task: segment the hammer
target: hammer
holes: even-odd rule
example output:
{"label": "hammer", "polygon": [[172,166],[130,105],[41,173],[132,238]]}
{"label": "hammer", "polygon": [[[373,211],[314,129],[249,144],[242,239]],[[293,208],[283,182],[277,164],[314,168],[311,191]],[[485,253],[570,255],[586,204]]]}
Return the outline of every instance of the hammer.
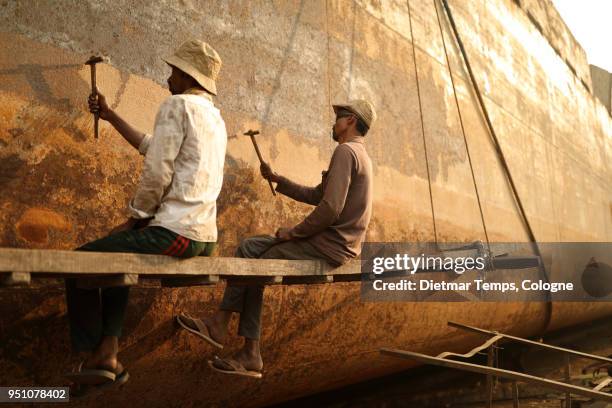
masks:
{"label": "hammer", "polygon": [[[243,134],[246,135],[250,136],[251,140],[253,144],[257,155],[261,165],[264,161],[261,154],[254,136],[261,133],[257,130],[248,130],[248,131]],[[273,195],[276,196],[276,194],[273,186],[271,181],[269,179],[268,181],[269,185]]]}
{"label": "hammer", "polygon": [[[102,56],[91,56],[85,63],[85,65],[90,65],[91,71],[91,79],[92,93],[91,95],[97,98],[96,75],[96,64],[105,60]],[[98,131],[99,114],[97,111],[94,115],[94,135],[96,139],[98,139],[99,129]]]}

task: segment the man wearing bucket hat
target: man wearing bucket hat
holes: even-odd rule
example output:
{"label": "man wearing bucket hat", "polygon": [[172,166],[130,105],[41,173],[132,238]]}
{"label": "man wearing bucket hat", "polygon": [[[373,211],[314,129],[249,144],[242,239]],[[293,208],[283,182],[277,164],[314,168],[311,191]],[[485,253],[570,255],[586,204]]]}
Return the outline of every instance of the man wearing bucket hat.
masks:
{"label": "man wearing bucket hat", "polygon": [[[89,99],[90,111],[99,113],[100,118],[106,120],[145,157],[139,186],[128,207],[130,218],[107,236],[79,247],[79,251],[128,252],[166,255],[183,258],[211,254],[217,239],[216,214],[216,200],[221,189],[227,137],[225,125],[219,111],[213,104],[212,97],[217,94],[216,80],[221,66],[221,60],[216,51],[204,41],[191,40],[182,44],[175,54],[163,60],[173,69],[167,83],[172,94],[162,103],[157,114],[153,135],[141,133],[131,126],[109,107],[103,95]],[[96,289],[84,289],[83,284],[75,279],[66,279],[66,291],[72,343],[75,350],[89,353],[78,369],[65,375],[83,390],[92,385],[126,382],[128,373],[117,360],[118,339],[121,334],[129,291],[127,286]]]}
{"label": "man wearing bucket hat", "polygon": [[[260,236],[243,239],[236,253],[238,257],[269,259],[324,260],[334,266],[339,266],[359,255],[371,215],[372,197],[372,165],[364,145],[365,137],[376,116],[371,104],[364,100],[356,100],[343,104],[332,105],[337,118],[332,128],[332,137],[338,144],[332,156],[328,170],[323,172],[321,183],[315,187],[301,186],[274,172],[268,164],[262,164],[261,169],[263,177],[278,184],[275,190],[295,200],[317,206],[303,221],[292,228],[279,228],[275,237]],[[219,311],[207,319],[198,319],[185,314],[177,316],[178,322],[186,329],[219,348],[223,347],[232,313],[240,313],[238,334],[245,338],[244,347],[230,358],[216,357],[209,363],[214,370],[225,373],[260,378],[263,365],[260,350],[261,315],[264,289],[262,285],[244,286],[227,285]]]}

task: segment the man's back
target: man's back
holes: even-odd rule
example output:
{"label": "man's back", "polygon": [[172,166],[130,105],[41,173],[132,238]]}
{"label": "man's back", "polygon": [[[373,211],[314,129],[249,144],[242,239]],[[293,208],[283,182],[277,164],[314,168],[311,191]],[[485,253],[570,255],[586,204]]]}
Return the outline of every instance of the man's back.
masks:
{"label": "man's back", "polygon": [[[224,159],[227,141],[226,127],[219,111],[213,104],[209,97],[203,94],[182,94],[169,97],[162,104],[156,119],[154,136],[147,140],[145,165],[140,186],[162,184],[164,187],[160,203],[150,226],[162,226],[185,237],[202,242],[213,242],[217,239],[216,216],[216,200],[222,187]],[[149,200],[145,188],[145,195],[135,198],[135,203],[141,205],[136,199]],[[152,188],[156,195],[160,193],[159,189]]]}
{"label": "man's back", "polygon": [[[372,209],[373,184],[372,179],[372,164],[361,137],[356,141],[351,141],[339,145],[336,150],[346,150],[350,155],[344,154],[338,155],[335,151],[330,164],[330,169],[337,165],[344,167],[350,165],[351,169],[348,191],[344,202],[344,206],[337,219],[332,225],[310,239],[311,243],[322,252],[336,260],[344,262],[359,255],[361,251],[361,245],[365,237],[366,230],[370,221]],[[323,188],[336,188],[336,185],[326,185],[328,177],[324,177]],[[343,164],[336,161],[345,161],[351,159],[351,164]]]}
{"label": "man's back", "polygon": [[361,244],[365,237],[365,233],[371,217],[372,198],[373,192],[371,161],[365,149],[363,137],[356,137],[337,146],[332,156],[328,171],[324,172],[321,184],[312,188],[299,185],[283,177],[278,182],[277,191],[302,202],[318,206],[315,210],[291,231],[292,237],[305,240],[328,258],[331,263],[339,265],[359,255],[361,251]]}

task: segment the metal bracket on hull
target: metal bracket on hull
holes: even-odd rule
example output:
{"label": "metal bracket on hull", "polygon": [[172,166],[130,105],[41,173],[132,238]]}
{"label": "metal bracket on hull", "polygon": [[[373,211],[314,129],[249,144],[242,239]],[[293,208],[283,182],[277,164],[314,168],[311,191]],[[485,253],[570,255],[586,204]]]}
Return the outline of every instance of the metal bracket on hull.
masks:
{"label": "metal bracket on hull", "polygon": [[[395,349],[383,348],[379,351],[385,355],[418,361],[423,363],[462,370],[487,375],[486,407],[492,407],[493,399],[493,382],[498,378],[503,378],[512,381],[513,407],[519,407],[518,387],[516,383],[521,382],[537,385],[565,393],[565,408],[571,408],[571,393],[596,400],[612,402],[612,394],[604,391],[612,382],[612,378],[608,376],[599,379],[598,383],[593,388],[571,384],[570,381],[575,378],[570,377],[570,357],[577,357],[595,360],[598,368],[605,366],[612,367],[612,359],[547,344],[519,337],[452,322],[447,325],[463,330],[474,332],[489,337],[484,343],[464,354],[460,354],[449,352],[444,352],[435,356],[431,356],[419,353]],[[565,382],[545,378],[515,371],[498,368],[494,366],[497,343],[503,340],[519,342],[562,353],[565,360]],[[483,365],[453,360],[452,357],[468,358],[483,350],[487,350],[488,360],[487,366]]]}

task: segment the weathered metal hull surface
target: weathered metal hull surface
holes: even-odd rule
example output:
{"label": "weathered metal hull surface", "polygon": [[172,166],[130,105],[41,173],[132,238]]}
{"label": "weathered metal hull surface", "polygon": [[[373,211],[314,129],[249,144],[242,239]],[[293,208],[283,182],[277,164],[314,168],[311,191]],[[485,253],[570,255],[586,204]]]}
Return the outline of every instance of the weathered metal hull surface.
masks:
{"label": "weathered metal hull surface", "polygon": [[[169,72],[160,59],[189,36],[204,38],[215,46],[224,60],[217,101],[228,126],[229,139],[224,188],[219,201],[220,255],[230,255],[242,236],[273,232],[278,225],[292,225],[308,212],[308,208],[283,197],[273,198],[258,172],[257,159],[248,139],[239,135],[248,128],[261,128],[260,148],[278,171],[304,183],[316,183],[335,145],[328,136],[332,117],[328,102],[357,96],[372,99],[380,118],[366,141],[376,169],[374,215],[368,234],[369,241],[410,241],[434,239],[427,169],[431,175],[433,204],[439,241],[467,241],[485,238],[474,185],[478,188],[489,238],[493,241],[525,241],[527,236],[445,23],[444,30],[475,178],[473,182],[433,2],[410,0],[424,129],[422,134],[411,34],[406,2],[385,1],[161,2],[146,6],[137,3],[91,0],[75,5],[67,0],[50,3],[8,2],[0,12],[0,217],[0,246],[68,249],[103,235],[125,216],[125,206],[137,182],[142,159],[103,121],[99,142],[92,139],[92,117],[84,111],[90,75],[83,63],[94,49],[111,56],[113,65],[99,65],[99,88],[126,119],[145,131],[151,129],[158,104],[169,94],[161,85]],[[339,283],[330,285],[276,286],[266,289],[263,334],[264,380],[257,381],[213,375],[205,363],[214,351],[193,337],[176,331],[171,319],[178,309],[203,314],[215,308],[223,287],[164,289],[140,286],[132,290],[122,356],[133,376],[123,392],[96,401],[99,406],[127,402],[140,406],[262,405],[405,369],[407,363],[378,356],[377,348],[389,345],[428,353],[469,348],[481,339],[446,328],[447,319],[529,337],[546,329],[545,303],[361,303],[358,284]],[[582,51],[547,2],[458,0],[450,1],[530,221],[539,241],[611,241],[611,180],[612,122],[606,110],[589,94],[589,69]],[[19,289],[0,289],[0,385],[62,384],[61,373],[70,361],[62,286],[54,283]],[[554,304],[549,330],[612,314],[608,303]]]}

